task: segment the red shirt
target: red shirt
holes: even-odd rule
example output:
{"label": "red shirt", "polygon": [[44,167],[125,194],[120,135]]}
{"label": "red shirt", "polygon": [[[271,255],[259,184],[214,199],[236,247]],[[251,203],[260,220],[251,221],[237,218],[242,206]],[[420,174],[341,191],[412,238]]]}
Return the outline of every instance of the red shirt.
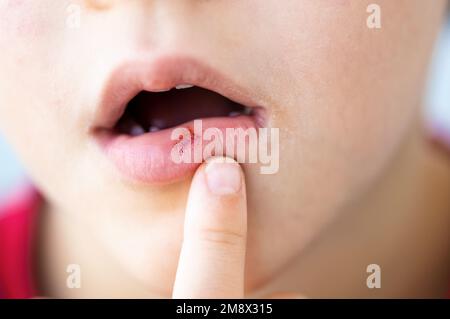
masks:
{"label": "red shirt", "polygon": [[[42,197],[32,187],[25,187],[19,192],[0,207],[0,298],[11,298],[18,299],[36,297],[35,290],[33,285],[34,281],[32,275],[32,270],[33,236],[36,224],[36,215],[39,208],[43,201]],[[450,134],[442,134],[442,132],[438,132],[432,140],[437,144],[441,146],[446,145],[444,148],[450,158]],[[450,298],[450,290],[448,296]]]}
{"label": "red shirt", "polygon": [[18,299],[35,297],[32,276],[32,247],[35,222],[35,217],[42,201],[38,193],[31,187],[24,187],[4,204],[0,209],[0,298],[13,298]]}

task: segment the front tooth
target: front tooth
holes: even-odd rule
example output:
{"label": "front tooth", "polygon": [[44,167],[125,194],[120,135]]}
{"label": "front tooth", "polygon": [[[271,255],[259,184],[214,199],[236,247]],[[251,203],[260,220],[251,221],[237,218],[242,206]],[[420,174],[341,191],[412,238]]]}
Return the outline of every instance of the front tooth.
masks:
{"label": "front tooth", "polygon": [[141,135],[145,133],[145,131],[142,126],[136,124],[134,125],[133,125],[130,131],[130,135],[133,136],[137,136]]}
{"label": "front tooth", "polygon": [[157,126],[150,126],[149,128],[149,132],[156,132],[160,130]]}
{"label": "front tooth", "polygon": [[167,89],[155,89],[150,92],[159,93],[167,92],[171,90],[170,88],[165,88]]}
{"label": "front tooth", "polygon": [[228,116],[231,117],[236,117],[242,115],[242,113],[238,111],[233,111],[229,113]]}
{"label": "front tooth", "polygon": [[158,118],[153,118],[149,124],[150,127],[155,127],[159,129],[167,126],[166,121],[164,119]]}
{"label": "front tooth", "polygon": [[175,88],[180,90],[181,89],[186,89],[191,88],[195,85],[187,84],[180,84],[175,87]]}

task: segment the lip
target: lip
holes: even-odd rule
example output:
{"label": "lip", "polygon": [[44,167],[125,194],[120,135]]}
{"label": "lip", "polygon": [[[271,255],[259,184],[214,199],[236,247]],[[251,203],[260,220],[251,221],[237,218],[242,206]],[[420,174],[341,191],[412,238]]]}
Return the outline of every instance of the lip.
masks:
{"label": "lip", "polygon": [[[95,115],[91,131],[93,138],[106,156],[114,165],[122,175],[132,180],[150,184],[167,184],[181,180],[193,174],[201,163],[175,163],[171,157],[171,151],[180,142],[171,138],[173,130],[179,128],[187,128],[190,132],[194,132],[194,120],[178,126],[137,136],[120,134],[113,130],[114,126],[125,111],[128,102],[141,91],[158,92],[168,90],[180,85],[189,84],[215,92],[239,104],[252,108],[254,114],[231,117],[202,118],[202,133],[209,128],[219,129],[225,137],[226,128],[259,128],[265,126],[266,112],[261,103],[255,100],[249,92],[215,69],[200,61],[193,58],[174,55],[167,55],[148,59],[127,61],[114,70],[109,77],[104,88],[98,109]],[[192,142],[189,147],[194,148],[194,142],[198,136],[193,134]]]}

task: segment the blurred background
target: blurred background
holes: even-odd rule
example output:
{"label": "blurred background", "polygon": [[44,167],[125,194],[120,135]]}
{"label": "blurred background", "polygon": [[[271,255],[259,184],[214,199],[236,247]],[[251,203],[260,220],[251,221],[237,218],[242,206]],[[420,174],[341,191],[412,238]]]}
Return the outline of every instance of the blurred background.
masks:
{"label": "blurred background", "polygon": [[[446,129],[450,133],[450,19],[444,27],[436,48],[430,71],[426,99],[426,115],[429,121],[438,127]],[[0,131],[0,201],[10,190],[23,181],[25,175],[20,163],[14,155],[12,150],[2,136]]]}

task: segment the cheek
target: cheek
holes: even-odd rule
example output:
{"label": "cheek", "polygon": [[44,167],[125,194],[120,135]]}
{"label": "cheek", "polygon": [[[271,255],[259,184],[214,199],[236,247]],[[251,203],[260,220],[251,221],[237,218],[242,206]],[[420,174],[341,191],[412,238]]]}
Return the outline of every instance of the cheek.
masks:
{"label": "cheek", "polygon": [[60,7],[43,0],[38,1],[28,0],[0,0],[0,80],[1,84],[0,89],[1,112],[7,109],[11,110],[24,102],[31,100],[36,100],[36,91],[49,91],[43,84],[48,76],[48,70],[55,64],[57,51],[51,48],[57,48],[61,45],[55,41],[63,28],[58,28],[58,24],[64,27],[64,12],[60,2]]}
{"label": "cheek", "polygon": [[10,0],[0,4],[0,26],[3,42],[7,39],[10,39],[15,37],[31,39],[43,34],[45,29],[45,18],[41,13],[40,9],[42,6],[37,1],[15,0]]}
{"label": "cheek", "polygon": [[[273,117],[273,126],[283,128],[280,134],[280,171],[285,182],[292,180],[293,189],[303,189],[303,195],[291,194],[300,201],[299,196],[305,196],[303,203],[314,205],[326,205],[345,201],[358,195],[358,190],[370,185],[386,166],[413,125],[417,114],[425,68],[433,36],[433,25],[438,25],[440,6],[428,11],[417,1],[408,6],[405,1],[381,1],[384,20],[383,28],[378,31],[369,30],[366,25],[368,1],[353,2],[351,7],[341,6],[340,10],[317,10],[316,3],[331,3],[331,1],[317,1],[309,5],[309,16],[296,13],[302,22],[296,22],[292,16],[290,24],[275,26],[278,37],[272,36],[275,42],[263,51],[278,58],[276,64],[266,63],[265,68],[271,76],[262,85],[270,84],[262,91],[271,92],[271,99],[277,103]],[[321,200],[314,197],[318,184],[320,188]],[[295,32],[277,32],[282,29]]]}

